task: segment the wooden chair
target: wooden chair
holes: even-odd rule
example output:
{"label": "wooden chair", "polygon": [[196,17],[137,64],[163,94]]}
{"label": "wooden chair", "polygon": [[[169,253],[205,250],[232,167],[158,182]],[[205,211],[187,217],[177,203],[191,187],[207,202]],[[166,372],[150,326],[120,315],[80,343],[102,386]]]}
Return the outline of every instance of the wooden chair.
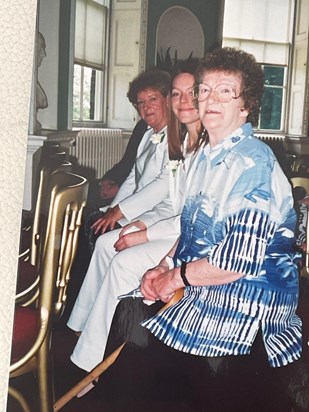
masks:
{"label": "wooden chair", "polygon": [[51,193],[50,186],[50,181],[52,174],[60,171],[67,172],[71,172],[71,163],[65,161],[61,163],[53,165],[50,164],[41,168],[39,174],[39,182],[37,194],[37,198],[33,220],[30,226],[27,227],[27,232],[21,231],[21,252],[19,256],[17,285],[16,290],[16,303],[28,303],[30,299],[35,300],[37,297],[37,293],[39,278],[40,265],[41,263],[39,258],[43,256],[40,252],[41,245],[44,240],[45,227],[46,225]]}
{"label": "wooden chair", "polygon": [[[38,298],[35,307],[16,305],[13,332],[10,378],[22,375],[31,371],[35,371],[38,379],[40,412],[49,412],[53,411],[53,386],[51,369],[50,346],[53,324],[62,314],[66,300],[66,292],[72,264],[76,253],[79,229],[81,225],[82,212],[86,203],[88,188],[88,183],[86,179],[74,174],[61,172],[57,172],[51,175],[51,191],[45,236],[40,251],[42,255],[42,262],[40,270]],[[19,401],[23,397],[16,394],[16,390],[11,385],[11,378],[9,393]],[[24,406],[23,410],[27,410]]]}
{"label": "wooden chair", "polygon": [[[305,277],[309,277],[309,213],[307,214],[306,233],[306,241],[305,260],[304,265],[301,269],[300,274]],[[307,194],[309,195],[309,177],[292,177],[291,180],[293,187],[293,188],[300,187],[304,188]]]}

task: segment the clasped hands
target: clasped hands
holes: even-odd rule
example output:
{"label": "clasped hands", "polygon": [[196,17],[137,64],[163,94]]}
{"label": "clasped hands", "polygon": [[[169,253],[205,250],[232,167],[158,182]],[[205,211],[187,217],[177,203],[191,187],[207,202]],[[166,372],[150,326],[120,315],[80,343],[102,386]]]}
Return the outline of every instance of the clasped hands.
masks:
{"label": "clasped hands", "polygon": [[170,269],[163,259],[158,266],[148,270],[144,275],[142,279],[140,288],[142,293],[146,300],[154,301],[159,300],[166,303],[170,301],[174,294],[176,290],[182,287],[181,280],[179,282],[179,268]]}

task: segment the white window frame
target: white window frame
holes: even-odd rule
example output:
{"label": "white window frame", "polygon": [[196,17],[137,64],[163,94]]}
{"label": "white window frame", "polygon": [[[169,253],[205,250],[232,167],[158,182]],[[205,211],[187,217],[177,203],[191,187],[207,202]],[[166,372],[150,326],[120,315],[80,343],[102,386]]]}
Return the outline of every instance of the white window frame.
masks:
{"label": "white window frame", "polygon": [[[105,75],[104,71],[97,71],[95,88],[95,92],[94,96],[95,98],[94,111],[95,109],[94,118],[96,119],[85,119],[81,116],[79,119],[73,118],[73,127],[101,127],[105,126],[106,122],[106,115],[104,93],[104,75]],[[86,68],[93,69],[86,66],[79,65],[81,69],[80,94],[83,95],[84,81],[84,69]],[[83,104],[83,99],[80,99],[80,107],[79,112],[82,113]],[[73,106],[74,109],[74,103]]]}
{"label": "white window frame", "polygon": [[265,66],[283,68],[284,70],[283,84],[282,86],[270,85],[266,85],[264,82],[264,88],[275,89],[281,89],[282,91],[282,102],[281,111],[280,128],[278,129],[265,129],[260,127],[261,119],[261,114],[259,117],[257,130],[262,132],[273,133],[280,133],[284,132],[285,128],[286,121],[287,115],[286,111],[287,103],[287,90],[288,84],[287,86],[288,72],[288,67],[284,65],[273,64],[267,63],[260,63],[263,69],[263,71]]}
{"label": "white window frame", "polygon": [[[103,41],[103,63],[101,67],[99,65],[90,63],[86,61],[82,61],[81,59],[74,58],[74,64],[81,66],[81,83],[80,88],[82,93],[84,85],[82,81],[83,79],[83,72],[86,67],[97,71],[95,89],[95,107],[94,120],[83,119],[82,115],[79,119],[72,119],[73,127],[102,127],[106,126],[107,118],[107,76],[109,40],[110,11],[110,0],[84,0],[85,3],[89,3],[93,2],[99,3],[107,8],[105,31],[106,32],[101,35],[105,37]],[[79,113],[82,113],[81,108]]]}

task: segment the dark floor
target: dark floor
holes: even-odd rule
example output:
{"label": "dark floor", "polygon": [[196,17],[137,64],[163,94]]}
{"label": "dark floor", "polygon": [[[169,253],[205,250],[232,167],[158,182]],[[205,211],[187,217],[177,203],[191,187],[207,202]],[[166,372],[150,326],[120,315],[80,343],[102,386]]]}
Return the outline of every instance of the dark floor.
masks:
{"label": "dark floor", "polygon": [[[64,317],[57,326],[54,331],[52,344],[54,363],[54,371],[55,393],[57,399],[75,385],[85,374],[77,368],[70,362],[69,357],[75,344],[77,338],[75,334],[67,328],[65,323],[67,316],[66,312]],[[135,401],[130,406],[130,401],[127,400],[125,405],[117,404],[117,406],[109,404],[107,400],[103,400],[97,388],[96,388],[80,399],[74,398],[61,410],[64,412],[96,412],[100,411],[109,412],[137,412],[141,411],[146,412],[158,411],[163,412],[198,412],[184,404],[175,402],[169,403],[167,400],[164,404],[149,404],[145,400]],[[302,294],[299,312],[304,324],[304,349],[301,366],[298,372],[289,379],[289,386],[293,393],[290,412],[309,412],[309,348],[308,344],[309,336],[309,289]],[[12,382],[16,388],[20,389],[27,398],[31,412],[39,412],[37,405],[37,392],[36,379],[31,373],[27,377],[15,378]],[[20,407],[9,397],[8,402],[7,412],[20,412]],[[272,409],[271,412],[283,412],[282,407],[278,405],[278,408]],[[254,412],[251,410],[239,409],[239,412]],[[232,412],[225,409],[217,412]]]}

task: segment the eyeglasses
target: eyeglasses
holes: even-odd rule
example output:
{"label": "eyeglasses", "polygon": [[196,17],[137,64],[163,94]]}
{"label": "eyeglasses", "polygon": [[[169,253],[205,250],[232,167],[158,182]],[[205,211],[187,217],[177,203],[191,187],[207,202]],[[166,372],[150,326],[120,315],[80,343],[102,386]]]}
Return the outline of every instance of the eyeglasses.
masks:
{"label": "eyeglasses", "polygon": [[218,101],[222,103],[227,103],[231,101],[233,99],[237,99],[241,96],[241,92],[237,97],[236,95],[236,91],[234,87],[232,85],[228,84],[220,84],[213,88],[203,83],[198,83],[194,88],[194,95],[196,99],[198,102],[202,102],[206,101],[209,97],[212,91],[216,94]]}

